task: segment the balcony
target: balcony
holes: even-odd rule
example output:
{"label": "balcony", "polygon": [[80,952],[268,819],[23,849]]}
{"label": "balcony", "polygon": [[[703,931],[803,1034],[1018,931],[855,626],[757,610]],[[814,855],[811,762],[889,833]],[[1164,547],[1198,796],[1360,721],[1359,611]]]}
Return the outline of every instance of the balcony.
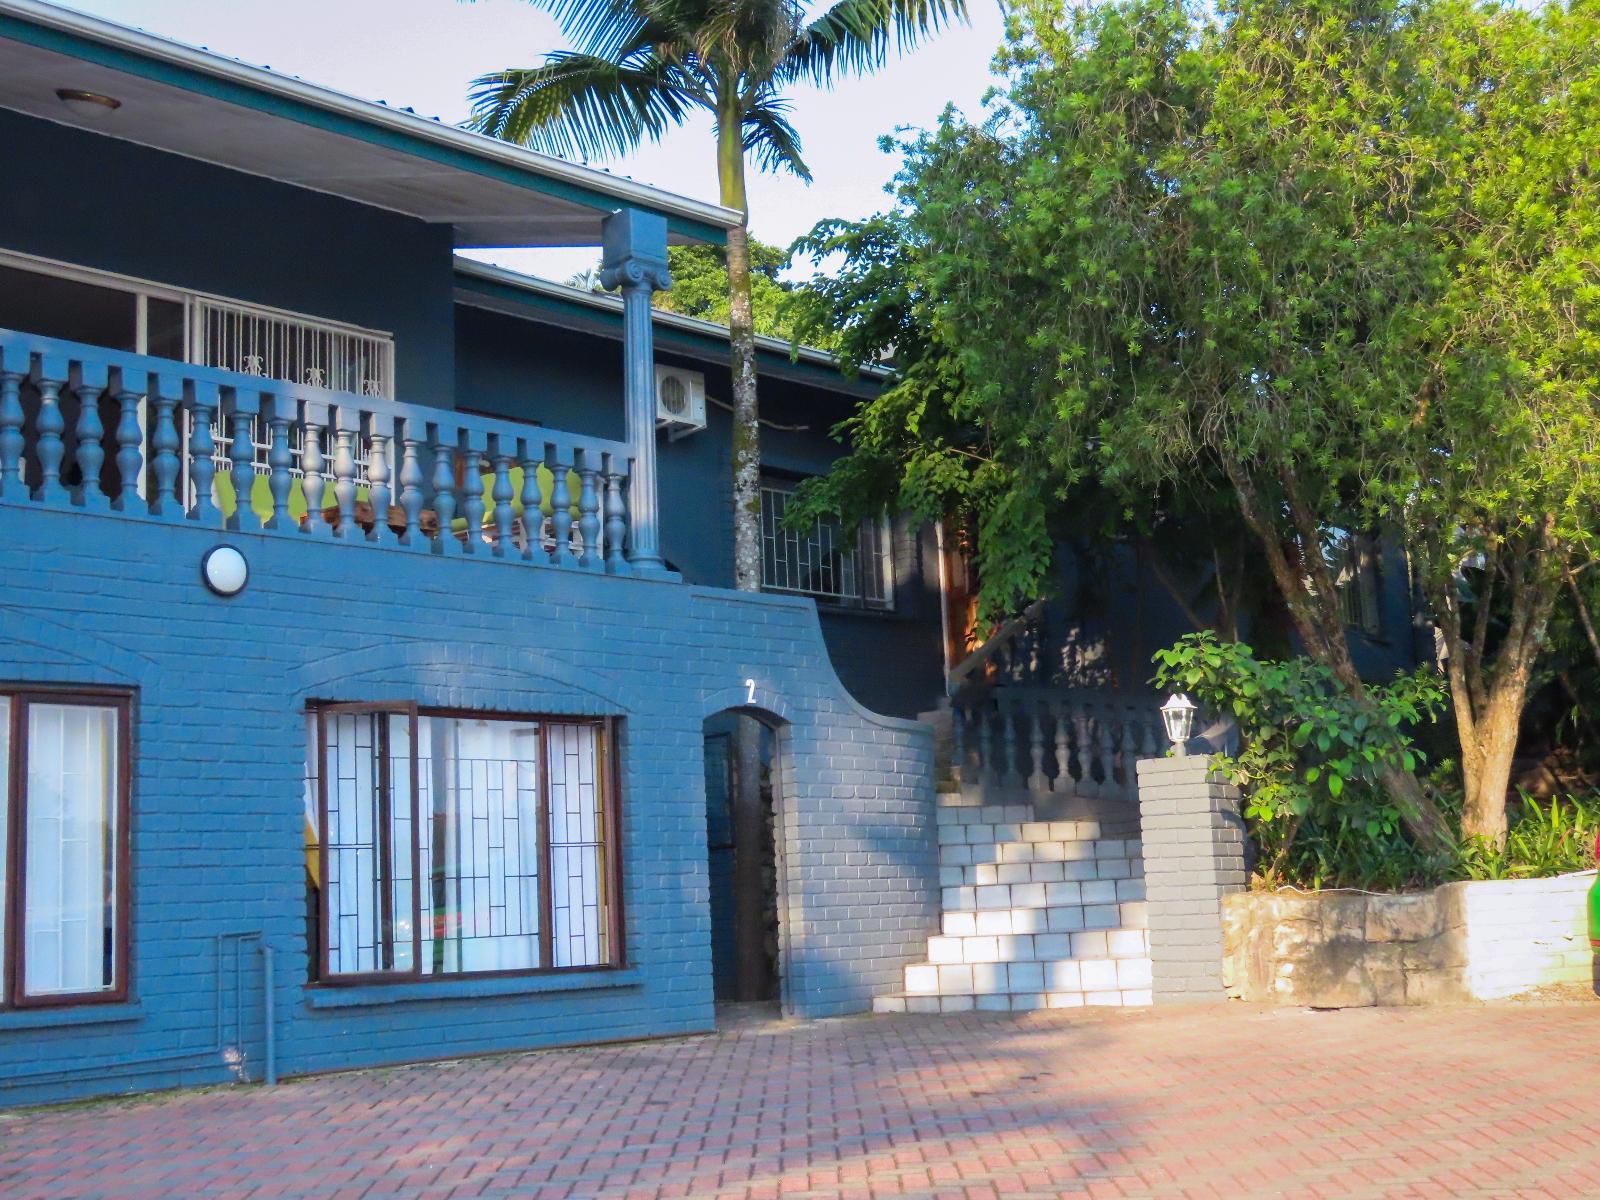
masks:
{"label": "balcony", "polygon": [[[111,514],[137,520],[189,523],[221,530],[256,531],[616,575],[665,573],[635,545],[655,546],[652,462],[638,471],[639,450],[626,443],[132,354],[0,329],[0,503]],[[636,508],[653,524],[648,530],[632,528]]]}

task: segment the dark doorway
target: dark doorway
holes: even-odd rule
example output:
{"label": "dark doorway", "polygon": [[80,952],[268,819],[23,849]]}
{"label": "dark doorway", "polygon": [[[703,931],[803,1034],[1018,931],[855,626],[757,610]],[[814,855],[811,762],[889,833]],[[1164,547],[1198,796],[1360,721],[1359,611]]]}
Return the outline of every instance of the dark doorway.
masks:
{"label": "dark doorway", "polygon": [[778,997],[779,963],[774,788],[775,737],[772,730],[756,718],[724,712],[707,720],[704,727],[706,807],[714,995],[719,1002],[771,1001]]}

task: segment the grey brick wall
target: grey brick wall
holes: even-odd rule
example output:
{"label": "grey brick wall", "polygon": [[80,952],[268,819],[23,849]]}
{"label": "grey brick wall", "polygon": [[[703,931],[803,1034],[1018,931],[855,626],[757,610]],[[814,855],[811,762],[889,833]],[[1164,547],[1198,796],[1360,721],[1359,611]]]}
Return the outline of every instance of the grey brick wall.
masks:
{"label": "grey brick wall", "polygon": [[[128,1005],[0,1013],[0,1105],[259,1076],[263,1041],[259,939],[275,949],[279,1067],[285,1074],[556,1044],[691,1032],[713,1026],[701,722],[716,711],[747,705],[747,678],[755,684],[754,712],[777,724],[784,996],[792,1014],[815,1017],[867,1010],[874,994],[897,988],[904,963],[920,958],[938,913],[931,734],[924,725],[872,715],[853,701],[834,676],[810,601],[333,542],[290,533],[222,534],[193,526],[20,505],[0,505],[0,680],[116,685],[136,689],[132,820],[132,995]],[[402,988],[308,989],[305,984],[302,782],[307,700],[383,701],[621,717],[624,891],[628,968],[611,976],[454,980]],[[250,587],[228,602],[207,593],[197,573],[203,551],[223,540],[241,548],[252,566]]]}
{"label": "grey brick wall", "polygon": [[1239,790],[1211,776],[1209,755],[1143,760],[1137,764],[1141,828],[1144,849],[1153,1003],[1199,1002],[1225,999],[1222,971],[1223,955],[1221,896],[1245,888],[1245,833],[1239,813]]}

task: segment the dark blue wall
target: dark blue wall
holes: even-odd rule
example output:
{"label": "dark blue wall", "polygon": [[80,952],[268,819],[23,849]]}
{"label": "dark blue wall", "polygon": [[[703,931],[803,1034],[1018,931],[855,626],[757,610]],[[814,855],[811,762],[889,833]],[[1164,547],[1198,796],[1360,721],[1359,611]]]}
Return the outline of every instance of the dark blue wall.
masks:
{"label": "dark blue wall", "polygon": [[[457,306],[456,393],[462,408],[608,438],[623,437],[621,341],[463,304]],[[894,612],[866,612],[819,606],[824,635],[839,676],[855,697],[872,710],[907,717],[933,708],[943,693],[943,669],[936,552],[932,531],[896,522],[894,552],[897,579]],[[734,575],[730,413],[708,401],[709,428],[673,441],[660,434],[658,452],[662,547],[665,558],[691,582],[731,587]],[[793,478],[822,474],[844,449],[828,432],[854,409],[854,397],[790,379],[761,378],[762,453],[763,470]],[[656,359],[705,373],[708,397],[726,402],[732,393],[726,358],[694,357],[660,348]]]}
{"label": "dark blue wall", "polygon": [[[276,951],[276,1031],[281,1070],[296,1073],[545,1045],[703,1031],[713,1026],[703,741],[707,718],[735,707],[759,713],[779,731],[780,903],[785,1001],[797,1016],[864,1011],[874,995],[895,990],[938,919],[931,738],[928,728],[865,714],[840,688],[825,660],[812,607],[802,601],[526,565],[519,560],[382,548],[287,530],[225,533],[193,521],[97,515],[27,502],[0,502],[0,653],[6,681],[118,686],[134,689],[131,820],[131,993],[128,1003],[0,1012],[0,1106],[261,1075],[264,1040],[261,941]],[[307,987],[303,843],[304,715],[308,699],[412,702],[483,710],[617,716],[622,723],[619,749],[627,964],[622,971]],[[251,565],[250,585],[232,601],[210,595],[199,578],[201,555],[221,541],[239,547]]]}
{"label": "dark blue wall", "polygon": [[452,231],[373,208],[0,109],[0,145],[6,148],[0,195],[0,248],[389,332],[395,336],[397,396],[401,400],[451,408],[454,382],[452,323]]}
{"label": "dark blue wall", "polygon": [[[1134,691],[1148,688],[1153,671],[1152,656],[1194,629],[1192,621],[1133,548],[1125,544],[1107,544],[1087,555],[1065,543],[1058,549],[1056,587],[1046,620],[1053,638],[1065,637],[1073,643],[1064,651],[1070,667],[1081,666],[1087,677],[1070,681]],[[1409,669],[1416,661],[1409,576],[1403,550],[1392,539],[1380,547],[1378,583],[1379,631],[1374,635],[1352,627],[1347,630],[1352,655],[1359,670],[1369,679],[1387,679],[1397,670]],[[1257,642],[1257,653],[1269,654],[1268,643],[1289,637],[1287,627],[1274,639],[1244,630],[1242,636]],[[1177,580],[1192,596],[1203,592],[1204,578]],[[1199,616],[1208,617],[1212,610],[1202,604]]]}

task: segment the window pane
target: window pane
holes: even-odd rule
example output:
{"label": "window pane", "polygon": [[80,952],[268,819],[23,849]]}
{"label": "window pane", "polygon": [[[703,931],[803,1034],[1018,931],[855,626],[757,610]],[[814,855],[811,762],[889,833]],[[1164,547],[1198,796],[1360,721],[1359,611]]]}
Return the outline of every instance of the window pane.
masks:
{"label": "window pane", "polygon": [[115,350],[133,352],[136,348],[137,326],[137,299],[135,293],[7,266],[0,266],[0,328],[76,341]]}
{"label": "window pane", "polygon": [[596,965],[607,961],[603,846],[604,818],[598,775],[598,731],[593,726],[551,725],[546,732],[549,739],[549,786],[553,956],[555,966]]}
{"label": "window pane", "polygon": [[28,707],[25,832],[24,971],[28,996],[86,993],[109,990],[116,985],[116,960],[117,731],[116,708],[34,703]]}
{"label": "window pane", "polygon": [[[327,715],[324,769],[327,776],[327,876],[324,901],[327,912],[328,967],[330,974],[368,973],[410,969],[412,944],[411,847],[407,716],[381,713],[331,713]],[[389,789],[383,788],[385,740],[389,742],[390,762],[398,753],[400,780],[391,771]]]}
{"label": "window pane", "polygon": [[443,974],[531,969],[541,966],[539,938],[540,928],[538,826],[538,724],[522,721],[424,717],[419,724],[419,783],[423,821],[422,971]]}

